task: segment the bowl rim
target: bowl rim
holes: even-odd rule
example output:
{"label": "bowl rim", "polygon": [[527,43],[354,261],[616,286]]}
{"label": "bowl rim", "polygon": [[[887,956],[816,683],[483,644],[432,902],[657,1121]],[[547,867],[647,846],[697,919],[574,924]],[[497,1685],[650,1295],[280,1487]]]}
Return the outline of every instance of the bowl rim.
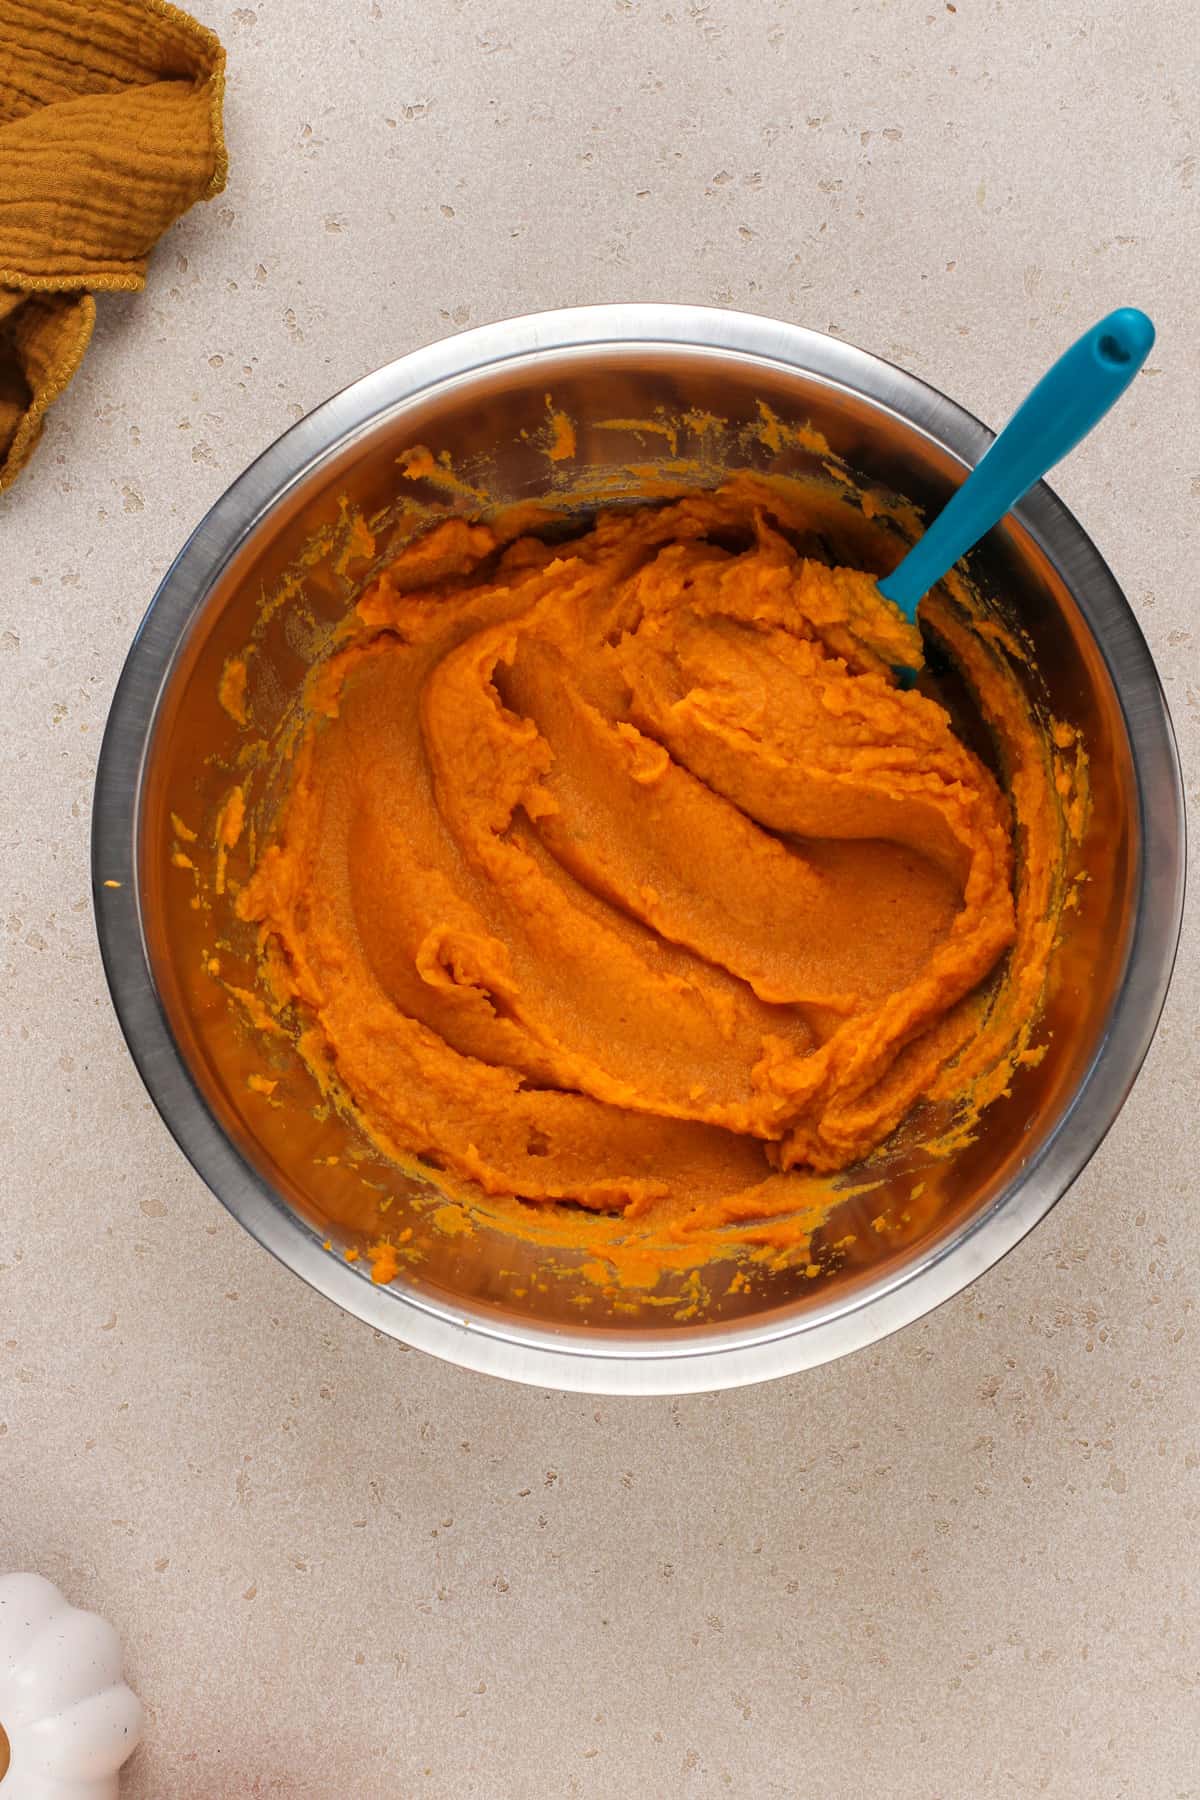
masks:
{"label": "bowl rim", "polygon": [[921,379],[837,338],[760,315],[683,305],[628,303],[543,312],[489,324],[414,351],[350,384],[297,422],[241,473],[199,522],[167,570],[136,632],[112,698],[95,780],[92,832],[93,908],[108,987],[131,1056],[162,1119],[207,1186],[251,1235],[311,1287],[379,1331],[469,1369],[543,1387],[614,1395],[701,1392],[778,1378],[867,1346],[943,1304],[1003,1257],[1048,1213],[1082,1171],[1115,1121],[1149,1049],[1168,990],[1183,920],[1186,826],[1181,770],[1167,702],[1146,641],[1116,580],[1087,534],[1046,483],[1038,483],[1012,513],[1067,585],[1109,670],[1131,746],[1141,839],[1132,938],[1104,1032],[1071,1100],[1039,1151],[977,1215],[884,1278],[827,1303],[753,1324],[707,1328],[674,1336],[529,1326],[399,1286],[383,1286],[323,1249],[318,1235],[244,1158],[211,1112],[172,1033],[155,984],[143,926],[136,860],[142,784],[160,700],[213,582],[288,490],[377,424],[438,386],[506,364],[586,349],[708,352],[729,360],[771,364],[852,392],[916,430],[969,471],[994,437],[979,420]]}

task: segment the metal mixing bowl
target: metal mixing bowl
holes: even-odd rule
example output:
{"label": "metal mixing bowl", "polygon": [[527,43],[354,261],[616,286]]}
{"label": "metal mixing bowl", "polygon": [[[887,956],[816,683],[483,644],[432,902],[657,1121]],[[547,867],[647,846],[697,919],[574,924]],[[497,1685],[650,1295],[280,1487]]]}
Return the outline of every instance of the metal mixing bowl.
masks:
{"label": "metal mixing bowl", "polygon": [[[611,472],[637,462],[644,482],[671,462],[675,447],[655,433],[613,424],[694,410],[745,425],[763,402],[786,420],[808,420],[856,473],[933,512],[986,449],[991,435],[970,415],[912,376],[828,337],[751,315],[679,307],[628,305],[546,313],[469,332],[401,359],[330,399],[281,438],[229,488],[197,528],[161,584],[134,643],[114,698],[98,769],[93,838],[95,906],[108,983],[135,1062],[169,1129],[214,1192],[260,1243],[337,1304],[393,1336],[471,1368],[546,1386],[611,1393],[695,1392],[780,1376],[854,1350],[921,1316],[983,1273],[1042,1218],[1088,1162],[1123,1103],[1150,1043],[1168,986],[1182,912],[1184,821],[1180,773],[1166,704],[1145,642],[1123,595],[1088,536],[1043,485],[980,548],[972,564],[981,586],[1002,596],[1032,638],[1044,700],[1084,734],[1094,803],[1078,866],[1089,875],[1064,923],[1047,1011],[1048,1052],[990,1108],[977,1140],[925,1175],[934,1197],[900,1240],[859,1231],[859,1250],[826,1280],[791,1275],[711,1300],[703,1317],[687,1319],[626,1294],[620,1306],[485,1232],[435,1242],[421,1270],[381,1287],[335,1252],[356,1238],[342,1120],[313,1114],[311,1093],[282,1084],[283,1103],[265,1106],[245,1088],[254,1052],[203,967],[205,923],[169,867],[171,810],[211,817],[237,733],[215,698],[223,660],[246,641],[263,597],[292,570],[310,627],[345,607],[345,583],[301,554],[316,529],[332,525],[346,499],[372,516],[395,496],[400,452],[419,441],[464,467],[483,462],[495,495],[520,500],[546,487],[547,462],[537,447],[549,395],[579,423],[577,464]],[[303,675],[307,646],[285,622],[260,642],[260,689],[283,706]],[[851,560],[868,524],[848,503],[836,550]],[[760,468],[799,470],[804,455],[762,442],[754,455]],[[407,1176],[375,1172],[402,1208],[420,1190]],[[895,1193],[909,1192],[918,1162],[899,1160]]]}

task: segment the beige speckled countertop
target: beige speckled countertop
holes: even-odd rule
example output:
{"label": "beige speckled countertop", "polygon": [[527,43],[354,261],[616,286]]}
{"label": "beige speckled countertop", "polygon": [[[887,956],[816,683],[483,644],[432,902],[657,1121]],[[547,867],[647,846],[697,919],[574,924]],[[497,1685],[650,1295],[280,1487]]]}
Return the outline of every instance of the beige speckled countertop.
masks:
{"label": "beige speckled countertop", "polygon": [[1198,963],[1191,936],[1150,1062],[1109,1141],[1057,1212],[1001,1267],[924,1323],[841,1364],[766,1388],[699,1399],[612,1403],[518,1389],[439,1365],[342,1316],[258,1250],[191,1173],[154,1114],[117,1034],[94,943],[88,884],[89,795],[107,703],[134,626],[184,535],[232,477],[291,420],[362,371],[458,327],[545,306],[633,297],[729,304],[813,324],[895,359],[996,423],[1070,336],[1111,305],[1135,301],[1156,316],[1161,339],[1131,397],[1056,480],[1134,600],[1169,692],[1193,800],[1200,766],[1200,446],[1198,58],[1193,0],[956,0],[344,0],[202,0],[230,50],[230,188],[167,235],[144,295],[102,299],[96,341],[30,472],[0,505],[0,1170],[0,1568],[37,1568],[119,1624],[150,1724],[122,1791],[129,1800],[410,1800],[735,1796],[1195,1800],[1200,1794],[1200,1198],[1197,1194]]}

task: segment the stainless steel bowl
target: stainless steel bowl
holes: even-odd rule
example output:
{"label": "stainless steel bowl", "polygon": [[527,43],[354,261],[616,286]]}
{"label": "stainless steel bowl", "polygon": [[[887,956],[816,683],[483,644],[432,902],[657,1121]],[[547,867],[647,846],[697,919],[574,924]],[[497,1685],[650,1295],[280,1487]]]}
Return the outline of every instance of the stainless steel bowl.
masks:
{"label": "stainless steel bowl", "polygon": [[[756,316],[681,307],[630,304],[535,315],[470,332],[402,358],[332,398],[283,436],[229,488],[192,535],[160,586],[135,640],[114,698],[97,774],[93,840],[95,912],[110,988],[133,1057],[169,1129],[213,1191],[263,1246],[336,1303],[394,1337],[471,1368],[545,1386],[610,1393],[694,1392],[772,1378],[848,1353],[918,1318],[983,1273],[1040,1220],[1084,1167],[1123,1104],[1152,1038],[1168,985],[1182,914],[1184,817],[1179,769],[1167,707],[1147,648],[1124,596],[1089,538],[1046,486],[1037,487],[974,559],[979,582],[1003,596],[1032,638],[1044,700],[1083,731],[1091,768],[1094,809],[1079,858],[1088,873],[1056,954],[1046,1057],[991,1108],[979,1138],[938,1170],[936,1197],[902,1243],[879,1239],[826,1282],[785,1277],[686,1322],[648,1305],[614,1310],[485,1233],[450,1241],[416,1273],[384,1288],[322,1245],[328,1231],[336,1250],[354,1238],[354,1211],[326,1154],[348,1131],[336,1118],[317,1121],[302,1087],[280,1107],[252,1106],[234,1070],[246,1056],[221,995],[201,974],[202,929],[169,875],[170,810],[214,806],[213,768],[232,752],[232,725],[215,700],[222,660],[245,641],[262,596],[292,571],[310,624],[334,617],[347,591],[327,564],[297,561],[315,529],[332,525],[345,498],[371,515],[395,495],[399,453],[416,442],[486,466],[492,493],[517,500],[544,488],[548,466],[536,447],[548,393],[579,422],[578,457],[604,477],[638,462],[647,481],[675,455],[663,438],[611,423],[697,409],[744,427],[762,401],[784,419],[808,420],[857,474],[933,511],[986,449],[991,435],[970,415],[915,378],[831,338]],[[282,707],[302,675],[306,648],[286,625],[261,642],[269,695]],[[795,471],[805,458],[762,442],[754,454],[759,467]],[[840,551],[852,555],[865,521],[848,507]],[[416,1186],[394,1176],[400,1206]]]}

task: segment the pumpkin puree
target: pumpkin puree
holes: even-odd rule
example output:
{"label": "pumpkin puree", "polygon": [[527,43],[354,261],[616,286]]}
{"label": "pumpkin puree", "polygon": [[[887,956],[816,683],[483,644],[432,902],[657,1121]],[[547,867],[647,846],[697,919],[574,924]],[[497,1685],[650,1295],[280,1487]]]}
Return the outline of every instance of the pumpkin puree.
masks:
{"label": "pumpkin puree", "polygon": [[[258,925],[275,1007],[297,1009],[305,1059],[337,1085],[386,1152],[434,1166],[447,1190],[578,1206],[680,1231],[781,1214],[811,1196],[812,1173],[842,1170],[878,1147],[919,1098],[995,1075],[1017,1029],[988,980],[1015,942],[1005,980],[1028,1030],[1053,927],[1016,928],[1009,801],[934,698],[895,687],[891,663],[921,664],[921,641],[865,574],[803,559],[751,480],[656,507],[602,514],[586,534],[560,545],[453,518],[416,541],[370,586],[310,680],[284,798],[237,909]],[[1046,868],[1050,845],[1026,844],[1025,857]]]}

